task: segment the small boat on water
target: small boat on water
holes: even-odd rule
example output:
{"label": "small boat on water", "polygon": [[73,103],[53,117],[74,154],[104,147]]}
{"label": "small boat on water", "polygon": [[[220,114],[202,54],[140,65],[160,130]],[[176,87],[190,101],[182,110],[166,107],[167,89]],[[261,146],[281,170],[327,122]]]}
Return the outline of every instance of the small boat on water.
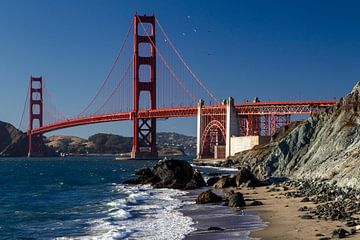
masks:
{"label": "small boat on water", "polygon": [[122,156],[115,157],[115,160],[130,160],[130,156],[126,155]]}

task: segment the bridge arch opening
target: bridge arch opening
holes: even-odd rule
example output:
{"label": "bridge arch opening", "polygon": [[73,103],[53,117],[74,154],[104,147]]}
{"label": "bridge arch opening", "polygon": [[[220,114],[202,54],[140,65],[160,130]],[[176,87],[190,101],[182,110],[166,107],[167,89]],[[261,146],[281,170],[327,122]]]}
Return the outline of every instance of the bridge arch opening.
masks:
{"label": "bridge arch opening", "polygon": [[[202,135],[201,140],[201,151],[200,153],[202,158],[214,158],[216,154],[223,155],[225,154],[225,150],[226,140],[225,135],[226,133],[224,125],[218,120],[212,120],[205,128]],[[221,152],[224,151],[224,153]]]}

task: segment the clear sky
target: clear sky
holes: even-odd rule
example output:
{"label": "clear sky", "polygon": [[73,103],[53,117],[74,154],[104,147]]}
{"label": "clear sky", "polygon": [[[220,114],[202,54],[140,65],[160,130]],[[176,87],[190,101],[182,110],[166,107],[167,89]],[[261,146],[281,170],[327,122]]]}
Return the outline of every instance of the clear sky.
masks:
{"label": "clear sky", "polygon": [[[116,55],[120,43],[136,10],[140,14],[155,13],[178,49],[202,81],[221,99],[231,95],[238,102],[258,96],[263,100],[309,100],[338,98],[350,91],[352,87],[360,77],[360,1],[313,1],[266,0],[262,1],[231,1],[217,0],[189,1],[77,0],[52,1],[48,0],[0,0],[0,120],[7,121],[17,126],[20,119],[30,75],[42,75],[57,105],[66,113],[73,114],[82,109],[95,93],[109,69]],[[77,135],[85,137],[98,132],[109,132],[131,136],[131,124],[118,122],[73,128],[52,133]],[[159,131],[175,131],[195,136],[195,119],[191,119],[160,121]]]}

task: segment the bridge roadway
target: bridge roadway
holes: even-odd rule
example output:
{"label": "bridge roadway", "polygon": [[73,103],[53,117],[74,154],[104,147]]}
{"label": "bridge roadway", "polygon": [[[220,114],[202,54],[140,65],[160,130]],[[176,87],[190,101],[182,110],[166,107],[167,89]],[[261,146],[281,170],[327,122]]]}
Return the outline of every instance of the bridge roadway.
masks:
{"label": "bridge roadway", "polygon": [[[250,102],[248,103],[234,104],[238,115],[260,115],[283,114],[310,114],[318,112],[335,104],[336,100],[328,100],[324,101],[303,101],[281,102]],[[30,132],[34,135],[76,126],[107,122],[131,120],[135,118],[135,113],[131,112],[118,112],[120,113],[107,114],[92,116],[88,116],[77,118],[70,118],[56,123],[45,125],[39,128],[35,128]],[[187,117],[193,117],[197,115],[198,108],[195,106],[190,107],[170,108],[151,110],[140,110],[137,114],[138,118],[164,118]],[[202,109],[209,113],[218,109],[225,107],[225,105],[220,105],[218,106],[203,106]]]}

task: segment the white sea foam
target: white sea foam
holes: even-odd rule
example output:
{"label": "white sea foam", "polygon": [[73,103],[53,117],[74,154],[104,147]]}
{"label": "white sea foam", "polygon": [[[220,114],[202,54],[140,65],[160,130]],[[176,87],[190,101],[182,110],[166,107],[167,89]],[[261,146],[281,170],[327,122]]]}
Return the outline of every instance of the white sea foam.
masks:
{"label": "white sea foam", "polygon": [[[91,219],[87,222],[90,227],[86,236],[78,236],[73,239],[144,239],[154,240],[183,239],[188,233],[197,230],[190,225],[194,224],[191,218],[183,215],[179,210],[183,205],[192,204],[189,202],[184,202],[177,197],[186,194],[186,192],[172,189],[153,189],[149,186],[138,186],[116,185],[112,187],[119,193],[127,195],[124,198],[113,200],[103,204],[106,209],[101,217],[95,219]],[[62,239],[71,239],[73,238],[59,238]]]}
{"label": "white sea foam", "polygon": [[232,172],[236,172],[239,170],[236,168],[221,167],[207,166],[200,166],[192,164],[191,163],[192,167],[193,167],[201,169],[212,169],[221,171]]}

